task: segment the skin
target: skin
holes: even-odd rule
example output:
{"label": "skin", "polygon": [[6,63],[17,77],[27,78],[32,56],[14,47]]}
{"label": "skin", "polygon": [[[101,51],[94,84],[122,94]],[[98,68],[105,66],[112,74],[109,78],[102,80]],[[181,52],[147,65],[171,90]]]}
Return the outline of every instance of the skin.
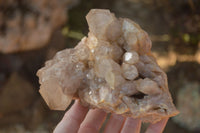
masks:
{"label": "skin", "polygon": [[[98,109],[93,109],[87,110],[89,109],[81,105],[79,101],[75,101],[74,105],[67,111],[62,119],[55,128],[54,133],[99,133],[99,131],[105,119],[107,114],[103,111]],[[111,114],[111,116],[106,125],[104,131],[104,133],[140,133],[141,123],[141,121],[137,119],[129,118],[125,118],[119,115],[113,114]],[[154,124],[150,124],[145,133],[162,133],[165,127],[168,120],[168,118],[166,118]]]}

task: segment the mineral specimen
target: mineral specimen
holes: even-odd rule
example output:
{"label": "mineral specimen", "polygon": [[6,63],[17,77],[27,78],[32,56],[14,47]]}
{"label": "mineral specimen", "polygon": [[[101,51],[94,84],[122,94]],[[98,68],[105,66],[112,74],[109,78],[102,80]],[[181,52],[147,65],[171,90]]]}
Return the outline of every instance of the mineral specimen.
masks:
{"label": "mineral specimen", "polygon": [[172,99],[168,89],[167,78],[166,74],[160,69],[151,53],[151,41],[146,32],[142,30],[138,24],[128,19],[116,18],[115,15],[108,10],[92,9],[86,17],[90,30],[88,37],[84,37],[74,49],[66,49],[57,53],[53,59],[46,62],[44,67],[37,72],[41,86],[40,92],[44,99],[51,109],[59,110],[63,110],[67,108],[73,99],[79,98],[82,104],[91,108],[99,108],[104,110],[107,112],[111,112],[129,117],[138,118],[145,122],[155,123],[163,118],[176,115],[178,112],[172,102]]}
{"label": "mineral specimen", "polygon": [[[0,52],[5,53],[9,53],[36,49],[45,46],[49,41],[53,31],[60,26],[65,23],[66,19],[66,10],[71,4],[72,0],[28,0],[30,1],[24,0],[0,0]],[[73,4],[76,0],[73,0]]]}

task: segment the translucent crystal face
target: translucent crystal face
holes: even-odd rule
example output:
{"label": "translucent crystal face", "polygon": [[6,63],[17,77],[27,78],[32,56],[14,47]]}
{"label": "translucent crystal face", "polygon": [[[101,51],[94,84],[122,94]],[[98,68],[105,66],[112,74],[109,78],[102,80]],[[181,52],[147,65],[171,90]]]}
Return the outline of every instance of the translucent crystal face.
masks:
{"label": "translucent crystal face", "polygon": [[[57,53],[57,55],[51,60],[47,62],[45,67],[39,70],[38,74],[40,78],[41,88],[40,92],[48,104],[52,109],[62,109],[66,108],[74,97],[78,97],[83,104],[91,107],[95,107],[103,109],[108,112],[112,112],[135,118],[139,118],[144,121],[149,122],[155,122],[165,117],[176,115],[178,112],[175,108],[168,90],[166,74],[160,69],[151,53],[151,42],[146,32],[141,29],[136,23],[128,19],[117,19],[113,14],[106,10],[92,9],[86,17],[89,27],[90,32],[89,32],[88,37],[83,38],[79,44],[73,49],[67,49]],[[55,97],[53,90],[60,88],[64,91],[56,91],[56,96],[64,97],[51,101],[50,97]],[[54,85],[54,89],[50,89],[44,86],[44,84],[49,84],[50,79]],[[55,104],[63,105],[62,108],[57,106],[51,106],[52,101]],[[52,91],[51,93],[44,91]]]}

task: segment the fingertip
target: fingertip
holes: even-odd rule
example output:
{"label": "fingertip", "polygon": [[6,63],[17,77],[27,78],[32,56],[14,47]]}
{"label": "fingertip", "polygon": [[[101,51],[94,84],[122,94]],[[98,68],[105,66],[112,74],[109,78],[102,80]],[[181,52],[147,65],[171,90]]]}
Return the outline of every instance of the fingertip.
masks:
{"label": "fingertip", "polygon": [[121,133],[129,133],[131,131],[134,133],[139,133],[140,132],[141,124],[141,120],[139,119],[135,119],[128,117],[130,118],[127,118],[122,129]]}
{"label": "fingertip", "polygon": [[103,122],[105,119],[107,114],[103,110],[97,109],[91,109],[86,116],[84,120],[81,125],[79,130],[78,133],[95,133],[99,132],[100,127],[102,126]]}
{"label": "fingertip", "polygon": [[74,104],[72,106],[65,114],[66,115],[70,113],[76,112],[76,114],[80,114],[85,113],[83,114],[87,113],[89,109],[88,108],[88,107],[83,106],[80,102],[79,100],[75,100]]}
{"label": "fingertip", "polygon": [[154,124],[150,124],[145,133],[162,133],[167,123],[169,118],[164,118],[166,119],[163,119],[160,121]]}
{"label": "fingertip", "polygon": [[54,133],[63,133],[68,132],[73,133],[77,133],[78,129],[79,129],[80,125],[84,119],[88,111],[88,108],[85,107],[81,105],[79,101],[77,99],[74,104],[72,106],[65,114],[63,118],[57,126],[54,131]]}
{"label": "fingertip", "polygon": [[111,132],[115,133],[119,133],[122,127],[125,120],[125,118],[123,116],[115,114],[111,114],[110,118],[107,123],[104,130],[104,133],[111,133]]}

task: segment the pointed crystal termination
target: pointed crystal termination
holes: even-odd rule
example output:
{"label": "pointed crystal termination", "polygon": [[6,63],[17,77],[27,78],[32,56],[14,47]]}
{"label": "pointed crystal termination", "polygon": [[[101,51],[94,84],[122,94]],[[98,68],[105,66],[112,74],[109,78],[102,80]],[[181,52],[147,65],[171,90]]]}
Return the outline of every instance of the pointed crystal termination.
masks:
{"label": "pointed crystal termination", "polygon": [[159,67],[151,53],[151,41],[149,38],[147,33],[141,29],[139,25],[129,19],[117,18],[109,10],[93,9],[86,16],[90,32],[88,33],[88,37],[84,37],[74,49],[68,49],[58,52],[52,60],[46,62],[45,67],[39,70],[37,74],[41,85],[40,92],[44,99],[51,109],[58,110],[62,110],[66,109],[72,100],[79,98],[82,104],[92,108],[98,108],[114,113],[129,117],[138,118],[145,122],[149,122],[154,123],[166,117],[176,116],[179,113],[175,107],[168,89],[167,77],[163,70]]}

